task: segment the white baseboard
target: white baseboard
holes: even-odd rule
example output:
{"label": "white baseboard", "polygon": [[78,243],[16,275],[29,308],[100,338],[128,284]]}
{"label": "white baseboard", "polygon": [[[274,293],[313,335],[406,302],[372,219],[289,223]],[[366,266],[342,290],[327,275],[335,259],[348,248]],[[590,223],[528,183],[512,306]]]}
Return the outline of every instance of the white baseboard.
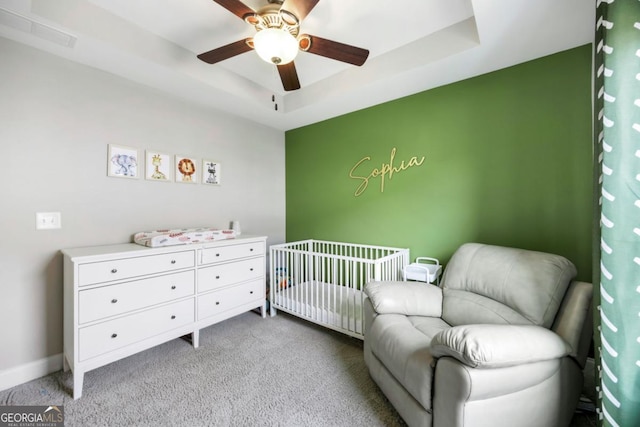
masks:
{"label": "white baseboard", "polygon": [[31,362],[6,370],[0,371],[0,390],[5,390],[44,376],[62,369],[62,353]]}

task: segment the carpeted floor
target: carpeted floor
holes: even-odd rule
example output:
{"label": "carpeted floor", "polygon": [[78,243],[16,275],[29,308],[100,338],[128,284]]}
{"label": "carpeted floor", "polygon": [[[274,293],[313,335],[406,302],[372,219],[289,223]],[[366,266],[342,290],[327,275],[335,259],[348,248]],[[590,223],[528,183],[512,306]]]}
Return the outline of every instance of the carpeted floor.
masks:
{"label": "carpeted floor", "polygon": [[[272,318],[263,319],[253,311],[200,331],[200,348],[195,349],[185,340],[177,339],[85,374],[83,396],[75,402],[71,397],[72,377],[70,373],[57,372],[37,380],[0,392],[0,405],[64,405],[65,426],[348,426],[404,426],[403,421],[370,378],[362,357],[362,342],[281,313]],[[576,420],[575,426],[592,426],[589,414]]]}

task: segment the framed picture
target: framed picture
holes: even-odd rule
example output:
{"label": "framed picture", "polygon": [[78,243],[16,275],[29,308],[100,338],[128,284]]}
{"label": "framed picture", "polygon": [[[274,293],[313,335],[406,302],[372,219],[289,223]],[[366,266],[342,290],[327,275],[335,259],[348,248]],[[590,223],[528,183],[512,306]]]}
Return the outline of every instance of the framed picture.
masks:
{"label": "framed picture", "polygon": [[179,183],[198,183],[198,160],[191,157],[175,155],[175,181]]}
{"label": "framed picture", "polygon": [[218,162],[210,160],[203,160],[201,179],[203,184],[216,185],[221,185],[221,164]]}
{"label": "framed picture", "polygon": [[112,177],[131,178],[138,179],[138,150],[135,148],[109,144],[108,147],[108,163],[107,168],[108,176]]}
{"label": "framed picture", "polygon": [[152,181],[169,182],[173,181],[173,169],[172,156],[167,154],[152,150],[147,150],[145,158],[145,178]]}

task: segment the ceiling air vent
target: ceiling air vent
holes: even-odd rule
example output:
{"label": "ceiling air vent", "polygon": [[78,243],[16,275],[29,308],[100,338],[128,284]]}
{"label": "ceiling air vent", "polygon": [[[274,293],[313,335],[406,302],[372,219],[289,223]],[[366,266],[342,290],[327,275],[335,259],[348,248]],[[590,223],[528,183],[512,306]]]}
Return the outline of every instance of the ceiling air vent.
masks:
{"label": "ceiling air vent", "polygon": [[67,47],[73,48],[77,39],[75,36],[56,29],[52,27],[35,21],[31,19],[2,8],[0,8],[0,24],[14,28],[34,35],[51,42]]}

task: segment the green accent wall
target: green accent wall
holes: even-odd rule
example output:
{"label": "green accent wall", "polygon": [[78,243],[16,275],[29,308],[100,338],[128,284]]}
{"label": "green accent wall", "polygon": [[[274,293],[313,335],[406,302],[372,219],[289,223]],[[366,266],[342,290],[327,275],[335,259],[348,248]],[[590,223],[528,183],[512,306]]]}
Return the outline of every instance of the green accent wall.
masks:
{"label": "green accent wall", "polygon": [[[591,44],[365,109],[325,121],[286,132],[286,240],[293,241],[309,238],[410,248],[412,260],[417,256],[434,256],[446,262],[460,244],[473,241],[558,253],[567,257],[577,265],[579,279],[591,281],[592,179]],[[358,196],[354,195],[364,179],[350,177],[350,170],[359,163],[352,176],[364,177],[393,165],[397,172],[385,176],[383,192],[380,175],[369,178],[367,189]],[[391,163],[391,152],[395,148],[395,158]]]}

